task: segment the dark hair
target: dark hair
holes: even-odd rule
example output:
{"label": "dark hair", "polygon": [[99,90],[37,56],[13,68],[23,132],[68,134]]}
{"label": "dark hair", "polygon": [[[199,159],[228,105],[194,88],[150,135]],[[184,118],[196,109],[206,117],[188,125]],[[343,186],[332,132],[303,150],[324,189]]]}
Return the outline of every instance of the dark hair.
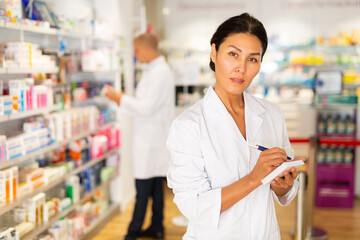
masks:
{"label": "dark hair", "polygon": [[[247,13],[243,13],[243,14],[232,17],[227,20],[221,24],[211,38],[210,45],[215,44],[216,51],[218,51],[219,47],[225,40],[229,36],[233,34],[240,33],[247,33],[256,36],[260,40],[262,47],[262,53],[261,60],[267,48],[268,40],[266,31],[262,23],[257,19],[253,17]],[[215,66],[214,62],[213,62],[210,57],[210,61],[209,65],[212,70],[215,71]]]}

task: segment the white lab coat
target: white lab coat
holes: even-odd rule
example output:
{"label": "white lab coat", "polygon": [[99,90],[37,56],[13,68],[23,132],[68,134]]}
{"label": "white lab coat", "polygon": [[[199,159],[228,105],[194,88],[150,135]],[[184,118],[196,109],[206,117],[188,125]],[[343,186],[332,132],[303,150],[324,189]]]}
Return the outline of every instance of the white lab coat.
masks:
{"label": "white lab coat", "polygon": [[274,198],[282,205],[287,205],[295,197],[298,187],[297,180],[286,195],[279,197],[270,189],[270,184],[260,186],[253,191],[226,211],[220,214],[221,202],[221,188],[231,184],[250,173],[254,167],[259,157],[260,151],[248,147],[247,143],[256,144],[268,147],[279,147],[284,149],[289,156],[293,157],[294,154],[289,141],[283,114],[279,108],[268,102],[254,97],[244,92],[245,108],[245,120],[247,140],[244,139],[235,122],[211,86],[203,99],[175,119],[171,127],[167,143],[171,156],[171,160],[167,178],[169,187],[173,189],[175,195],[174,200],[182,214],[190,221],[183,240],[225,240],[252,239],[267,240],[280,239],[280,234],[274,207]]}
{"label": "white lab coat", "polygon": [[133,170],[133,176],[137,179],[146,179],[154,177],[165,177],[168,169],[170,156],[166,146],[166,140],[168,135],[171,122],[174,116],[174,112],[175,98],[174,93],[175,91],[173,74],[169,66],[166,62],[163,56],[159,56],[148,64],[143,72],[143,75],[136,88],[135,97],[124,95],[121,101],[120,108],[134,117],[133,132],[133,160],[132,164]]}

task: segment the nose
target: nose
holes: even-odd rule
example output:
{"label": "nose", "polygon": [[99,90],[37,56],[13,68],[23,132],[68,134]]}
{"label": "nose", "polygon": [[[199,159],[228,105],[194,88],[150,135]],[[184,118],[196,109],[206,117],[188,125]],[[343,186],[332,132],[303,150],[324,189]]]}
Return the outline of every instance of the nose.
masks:
{"label": "nose", "polygon": [[246,60],[244,59],[239,59],[241,60],[237,61],[236,68],[235,67],[235,72],[240,73],[245,73],[246,69]]}

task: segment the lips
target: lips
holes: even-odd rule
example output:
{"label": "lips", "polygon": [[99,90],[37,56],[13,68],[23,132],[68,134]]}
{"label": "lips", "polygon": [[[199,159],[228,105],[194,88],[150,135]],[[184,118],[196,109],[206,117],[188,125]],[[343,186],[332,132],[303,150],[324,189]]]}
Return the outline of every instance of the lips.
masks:
{"label": "lips", "polygon": [[246,81],[240,78],[230,78],[233,83],[240,84],[242,84]]}

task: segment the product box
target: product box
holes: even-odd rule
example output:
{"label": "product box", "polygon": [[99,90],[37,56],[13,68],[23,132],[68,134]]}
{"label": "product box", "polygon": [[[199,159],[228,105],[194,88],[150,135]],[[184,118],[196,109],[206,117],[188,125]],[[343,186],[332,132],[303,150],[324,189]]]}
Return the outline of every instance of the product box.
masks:
{"label": "product box", "polygon": [[1,171],[0,172],[0,207],[6,205],[6,177],[5,172]]}
{"label": "product box", "polygon": [[17,166],[16,166],[9,168],[10,174],[10,179],[12,183],[11,186],[10,190],[11,198],[12,201],[16,201],[18,196],[18,173],[19,171]]}
{"label": "product box", "polygon": [[3,240],[3,239],[6,240],[17,240],[16,237],[16,231],[13,227],[9,227],[9,228],[2,229],[0,233],[0,239]]}
{"label": "product box", "polygon": [[2,98],[4,108],[3,109],[4,115],[7,115],[12,114],[13,105],[12,96],[6,95],[4,96],[0,96],[0,98]]}
{"label": "product box", "polygon": [[22,222],[15,227],[16,233],[20,239],[24,236],[29,233],[35,228],[35,224],[30,222],[22,221],[24,222]]}
{"label": "product box", "polygon": [[80,199],[80,181],[78,176],[72,176],[67,179],[65,184],[66,186],[66,196],[70,198],[73,204],[79,201]]}
{"label": "product box", "polygon": [[44,223],[46,223],[56,214],[55,203],[52,201],[48,201],[44,204],[43,209],[43,219]]}
{"label": "product box", "polygon": [[7,160],[6,155],[6,136],[4,135],[0,135],[0,162],[3,162]]}
{"label": "product box", "polygon": [[31,183],[27,182],[23,182],[18,185],[18,196],[21,197],[25,196],[26,195],[32,191],[32,187]]}

